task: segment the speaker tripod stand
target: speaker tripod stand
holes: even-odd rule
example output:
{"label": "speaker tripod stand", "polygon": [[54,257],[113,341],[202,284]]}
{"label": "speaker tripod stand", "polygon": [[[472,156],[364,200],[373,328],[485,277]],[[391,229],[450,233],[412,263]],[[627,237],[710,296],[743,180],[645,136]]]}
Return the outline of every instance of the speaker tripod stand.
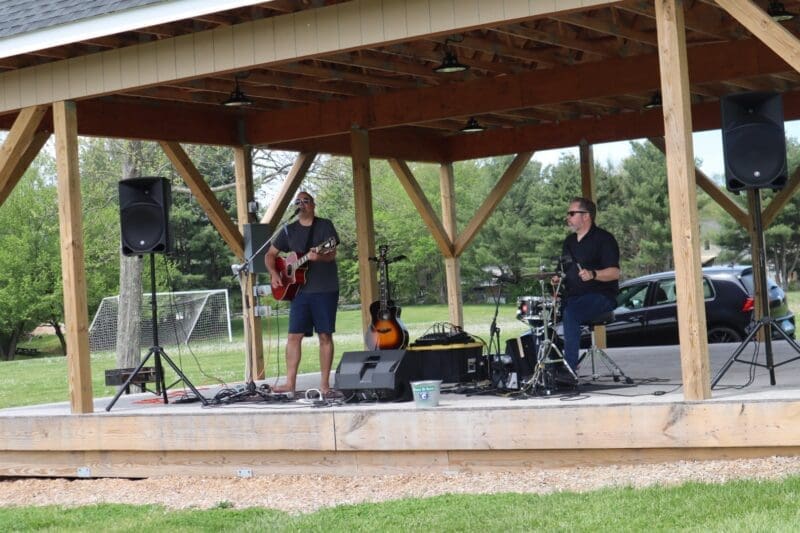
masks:
{"label": "speaker tripod stand", "polygon": [[204,405],[208,405],[208,400],[198,391],[181,370],[171,359],[159,344],[158,334],[156,290],[155,285],[155,253],[150,253],[151,310],[152,314],[152,324],[153,344],[146,355],[120,388],[110,403],[104,409],[109,412],[122,394],[128,387],[151,357],[154,357],[157,389],[161,391],[164,404],[169,404],[166,387],[162,359],[167,362],[177,375],[179,379],[175,383],[183,381],[201,402]]}
{"label": "speaker tripod stand", "polygon": [[[762,316],[756,324],[712,380],[711,388],[715,387],[734,362],[739,362],[768,369],[770,379],[770,385],[776,385],[775,368],[800,359],[800,355],[791,358],[776,364],[773,357],[772,342],[772,332],[776,332],[787,341],[797,354],[800,354],[800,345],[785,332],[776,321],[769,316],[769,300],[767,295],[765,245],[761,214],[761,205],[760,190],[755,189],[753,208],[754,229],[758,242],[759,252],[758,256],[760,289],[760,300]],[[760,331],[764,333],[765,363],[760,363],[754,360],[739,359],[740,355]]]}

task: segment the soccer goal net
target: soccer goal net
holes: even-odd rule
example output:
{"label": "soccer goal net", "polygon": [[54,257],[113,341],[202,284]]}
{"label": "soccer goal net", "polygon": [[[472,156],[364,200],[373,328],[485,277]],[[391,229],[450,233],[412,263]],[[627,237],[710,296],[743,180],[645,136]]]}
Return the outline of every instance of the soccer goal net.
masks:
{"label": "soccer goal net", "polygon": [[[160,346],[168,345],[187,344],[199,341],[232,341],[231,319],[227,289],[156,293],[158,338]],[[96,312],[89,329],[90,350],[95,351],[116,350],[119,296],[111,296],[103,299]],[[151,294],[147,293],[142,295],[140,346],[153,346]]]}

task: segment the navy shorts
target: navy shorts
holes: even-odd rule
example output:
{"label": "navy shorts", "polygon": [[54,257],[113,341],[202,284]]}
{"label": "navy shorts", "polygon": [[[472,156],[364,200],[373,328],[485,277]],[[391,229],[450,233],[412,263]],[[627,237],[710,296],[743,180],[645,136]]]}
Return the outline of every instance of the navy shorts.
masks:
{"label": "navy shorts", "polygon": [[306,336],[312,336],[314,331],[318,333],[333,333],[335,329],[336,314],[339,296],[338,292],[306,293],[300,290],[291,302],[288,333],[302,333]]}

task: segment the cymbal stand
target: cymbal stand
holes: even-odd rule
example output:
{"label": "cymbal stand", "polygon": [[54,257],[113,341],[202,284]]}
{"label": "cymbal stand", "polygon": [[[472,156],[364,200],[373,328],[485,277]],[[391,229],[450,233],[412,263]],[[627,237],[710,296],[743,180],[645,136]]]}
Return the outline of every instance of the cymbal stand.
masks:
{"label": "cymbal stand", "polygon": [[[555,381],[552,375],[552,365],[562,364],[577,382],[577,375],[566,362],[562,352],[555,341],[557,335],[556,330],[556,311],[557,297],[561,284],[562,277],[559,277],[559,282],[553,291],[550,305],[543,306],[541,312],[543,325],[536,332],[539,339],[537,354],[537,360],[534,372],[530,379],[524,384],[523,391],[536,396],[537,392],[550,396],[555,389]],[[542,295],[547,294],[546,281],[541,279]]]}

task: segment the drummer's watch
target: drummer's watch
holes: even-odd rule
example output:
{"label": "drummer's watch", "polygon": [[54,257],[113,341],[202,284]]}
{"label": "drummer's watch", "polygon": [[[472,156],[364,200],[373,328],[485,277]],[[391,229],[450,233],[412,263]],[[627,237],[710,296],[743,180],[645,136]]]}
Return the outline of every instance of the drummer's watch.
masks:
{"label": "drummer's watch", "polygon": [[597,274],[596,270],[593,269],[591,272],[592,272],[592,279],[595,280],[597,276]]}

